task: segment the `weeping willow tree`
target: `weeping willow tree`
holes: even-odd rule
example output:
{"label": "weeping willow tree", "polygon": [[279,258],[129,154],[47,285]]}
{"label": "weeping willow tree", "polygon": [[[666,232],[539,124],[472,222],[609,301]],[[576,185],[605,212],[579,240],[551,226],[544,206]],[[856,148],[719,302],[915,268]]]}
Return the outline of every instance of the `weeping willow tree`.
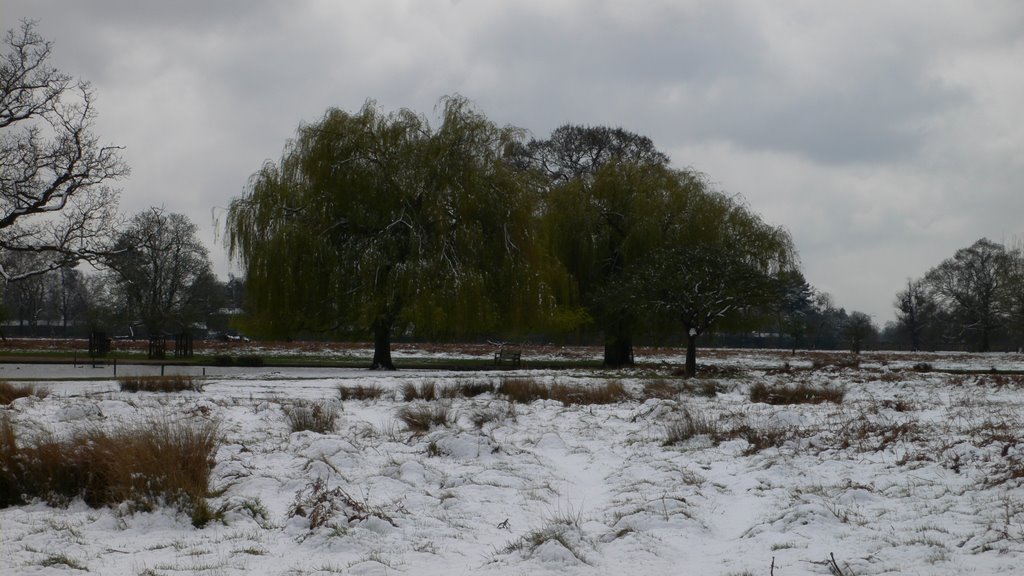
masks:
{"label": "weeping willow tree", "polygon": [[659,212],[663,234],[660,244],[638,269],[633,277],[632,295],[649,314],[680,323],[686,332],[687,348],[685,371],[690,377],[696,374],[697,338],[715,325],[740,322],[773,305],[779,294],[778,285],[798,265],[795,248],[789,235],[784,229],[767,224],[739,199],[711,189],[698,174],[681,171],[676,173],[677,184],[666,189]]}
{"label": "weeping willow tree", "polygon": [[449,97],[441,101],[441,121],[436,130],[421,116],[407,110],[383,114],[372,101],[355,114],[332,108],[318,123],[302,126],[277,163],[267,163],[252,177],[245,195],[233,201],[228,211],[227,240],[230,254],[246,268],[252,316],[266,334],[280,336],[306,330],[348,336],[373,335],[374,346],[373,368],[394,369],[389,346],[394,334],[431,338],[447,338],[476,333],[511,333],[549,316],[559,284],[554,266],[544,258],[534,221],[538,213],[539,185],[530,172],[511,168],[507,157],[523,136],[518,129],[496,126],[461,97]]}

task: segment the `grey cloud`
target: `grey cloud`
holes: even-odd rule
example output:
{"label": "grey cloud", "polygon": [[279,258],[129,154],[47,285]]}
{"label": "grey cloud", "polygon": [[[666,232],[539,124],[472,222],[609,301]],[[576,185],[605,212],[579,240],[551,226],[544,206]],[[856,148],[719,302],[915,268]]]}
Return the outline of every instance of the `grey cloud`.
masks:
{"label": "grey cloud", "polygon": [[[521,126],[542,137],[562,123],[610,124],[648,135],[680,165],[694,165],[731,193],[742,193],[756,210],[792,231],[812,282],[834,291],[838,303],[885,317],[901,281],[982,236],[1020,237],[1023,132],[1015,113],[1024,97],[1020,46],[1024,45],[1024,9],[1011,0],[987,3],[985,9],[953,0],[918,3],[766,3],[759,0],[700,1],[530,0],[472,2],[416,1],[279,2],[271,0],[140,2],[128,0],[3,0],[4,22],[38,17],[42,34],[55,42],[54,64],[94,83],[99,99],[98,132],[102,140],[124,145],[134,173],[124,184],[123,208],[130,212],[155,204],[186,213],[205,228],[212,244],[211,207],[226,206],[265,159],[276,159],[300,122],[317,119],[330,105],[353,110],[372,97],[385,109],[408,107],[430,116],[440,96],[457,92],[471,98],[496,122]],[[866,279],[859,269],[875,257],[882,272]],[[221,272],[228,269],[222,249],[210,246]]]}

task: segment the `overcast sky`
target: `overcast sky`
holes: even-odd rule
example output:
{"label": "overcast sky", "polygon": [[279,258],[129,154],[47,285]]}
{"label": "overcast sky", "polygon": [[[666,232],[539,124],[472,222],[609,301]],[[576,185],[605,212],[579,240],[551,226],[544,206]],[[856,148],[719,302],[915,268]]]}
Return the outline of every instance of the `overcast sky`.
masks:
{"label": "overcast sky", "polygon": [[0,0],[0,21],[7,30],[24,18],[39,20],[37,31],[56,43],[52,63],[65,72],[92,82],[98,97],[100,140],[123,146],[133,174],[121,183],[123,212],[131,214],[152,205],[187,214],[200,228],[218,272],[225,277],[230,268],[214,225],[265,159],[276,160],[301,121],[317,121],[329,106],[355,111],[369,98],[388,111],[405,107],[432,117],[440,96],[459,92],[494,121],[523,127],[540,139],[564,123],[619,126],[650,137],[678,166],[701,170],[724,191],[740,195],[770,223],[787,227],[796,242],[808,280],[846,309],[869,312],[880,325],[893,317],[892,300],[902,285],[981,237],[1008,242],[1024,236],[1024,5],[1019,0],[964,2],[960,0],[882,1],[738,1],[456,0],[274,1]]}

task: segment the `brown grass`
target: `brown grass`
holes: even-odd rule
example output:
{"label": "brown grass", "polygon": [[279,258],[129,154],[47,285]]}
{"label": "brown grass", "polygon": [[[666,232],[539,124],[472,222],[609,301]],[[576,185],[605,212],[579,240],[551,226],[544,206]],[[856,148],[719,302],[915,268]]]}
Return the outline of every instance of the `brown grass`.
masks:
{"label": "brown grass", "polygon": [[628,398],[624,385],[619,380],[609,380],[602,385],[592,386],[581,384],[568,384],[554,383],[550,389],[550,398],[561,402],[565,405],[583,405],[610,404],[620,402]]}
{"label": "brown grass", "polygon": [[0,424],[0,503],[10,505],[38,498],[53,504],[66,504],[79,496],[91,507],[114,506],[127,501],[134,509],[149,510],[161,504],[175,505],[191,512],[204,509],[213,459],[218,443],[218,424],[212,421],[156,419],[106,430],[98,428],[76,432],[63,440],[46,434],[20,443],[14,424],[4,417]]}
{"label": "brown grass", "polygon": [[348,387],[340,385],[338,389],[340,398],[343,401],[352,399],[359,400],[370,400],[379,399],[384,393],[384,389],[379,386],[374,384],[368,385],[359,385]]}
{"label": "brown grass", "polygon": [[845,390],[841,388],[817,387],[802,383],[791,386],[769,386],[760,381],[751,387],[749,399],[753,402],[777,405],[808,404],[818,404],[826,402],[841,404],[845,396]]}
{"label": "brown grass", "polygon": [[626,400],[629,396],[623,384],[617,380],[610,380],[600,385],[572,384],[554,383],[549,387],[533,379],[527,378],[508,378],[503,380],[497,390],[498,393],[507,397],[512,401],[518,403],[530,403],[537,400],[557,400],[567,406],[576,405],[610,404]]}
{"label": "brown grass", "polygon": [[25,397],[34,396],[38,398],[45,398],[49,393],[48,389],[30,384],[16,385],[4,380],[0,380],[0,404],[5,405],[12,403],[16,399]]}
{"label": "brown grass", "polygon": [[513,402],[526,404],[538,400],[545,400],[550,398],[550,392],[547,386],[531,378],[523,378],[509,378],[503,379],[498,388],[498,393],[507,397]]}

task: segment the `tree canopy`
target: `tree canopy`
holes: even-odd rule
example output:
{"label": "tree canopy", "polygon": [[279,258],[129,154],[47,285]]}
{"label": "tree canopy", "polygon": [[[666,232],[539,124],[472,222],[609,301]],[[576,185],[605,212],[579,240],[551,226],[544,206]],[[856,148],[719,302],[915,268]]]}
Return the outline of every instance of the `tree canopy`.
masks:
{"label": "tree canopy", "polygon": [[562,126],[547,140],[524,141],[522,130],[495,125],[460,96],[442,99],[440,124],[434,129],[425,118],[406,109],[386,114],[371,101],[355,114],[331,108],[319,122],[301,126],[278,162],[268,162],[252,178],[244,195],[232,202],[228,215],[228,247],[247,272],[250,313],[263,333],[285,337],[305,331],[352,336],[372,334],[375,342],[373,368],[393,368],[389,342],[396,335],[439,339],[486,334],[506,335],[531,330],[571,329],[591,322],[604,334],[606,366],[631,364],[634,333],[667,317],[690,332],[691,356],[695,355],[695,338],[715,324],[736,320],[753,309],[769,307],[781,293],[782,276],[796,269],[795,252],[787,232],[766,224],[740,200],[712,189],[703,176],[693,171],[673,169],[649,139],[618,128]]}
{"label": "tree canopy", "polygon": [[202,317],[208,310],[202,305],[206,286],[215,280],[206,248],[197,237],[197,227],[184,214],[168,213],[158,208],[151,208],[133,216],[118,237],[113,253],[103,261],[115,273],[116,283],[124,297],[125,313],[128,321],[141,320],[152,335],[167,330],[181,330]]}
{"label": "tree canopy", "polygon": [[983,238],[969,246],[958,250],[954,254],[927,272],[921,280],[909,281],[907,289],[899,293],[895,304],[898,312],[896,329],[910,337],[912,347],[920,344],[918,333],[926,335],[929,347],[944,345],[964,346],[981,351],[991,351],[995,342],[1001,340],[1008,344],[1015,338],[1018,348],[1024,340],[1024,322],[1022,318],[1024,289],[1024,257],[1019,249],[1008,249],[1002,244]]}
{"label": "tree canopy", "polygon": [[618,128],[565,125],[555,130],[547,140],[533,140],[516,151],[520,167],[540,176],[544,192],[543,219],[550,250],[574,281],[578,320],[594,322],[604,335],[604,365],[619,366],[633,364],[633,338],[639,324],[639,310],[635,301],[622,291],[629,289],[629,279],[635,268],[658,244],[657,199],[667,188],[666,178],[671,179],[668,157],[656,149],[650,139]]}
{"label": "tree canopy", "polygon": [[796,254],[789,234],[784,230],[767,224],[738,199],[711,189],[699,175],[677,170],[675,186],[666,191],[658,211],[663,235],[657,247],[633,277],[632,294],[649,313],[672,319],[682,325],[687,342],[686,374],[696,374],[696,339],[717,324],[755,318],[766,309],[776,308],[784,293],[779,287],[789,278],[788,272],[796,267]]}
{"label": "tree canopy", "polygon": [[441,101],[441,123],[435,130],[424,118],[408,110],[385,114],[371,101],[355,114],[332,108],[318,123],[302,126],[277,163],[268,163],[252,178],[246,194],[230,205],[227,238],[231,254],[245,265],[252,308],[262,328],[279,335],[305,330],[342,334],[373,333],[375,344],[373,368],[393,368],[389,342],[394,333],[441,338],[467,333],[525,328],[554,302],[547,295],[552,289],[532,221],[536,216],[539,190],[533,180],[511,166],[506,155],[523,135],[518,129],[496,126],[459,96]]}

